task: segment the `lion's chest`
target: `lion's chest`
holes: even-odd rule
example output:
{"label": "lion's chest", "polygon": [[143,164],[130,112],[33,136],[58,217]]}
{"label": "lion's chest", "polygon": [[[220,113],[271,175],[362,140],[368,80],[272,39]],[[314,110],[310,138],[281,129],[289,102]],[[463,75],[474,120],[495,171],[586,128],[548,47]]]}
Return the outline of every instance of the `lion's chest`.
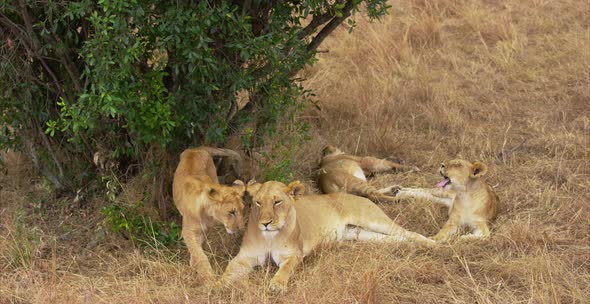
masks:
{"label": "lion's chest", "polygon": [[299,249],[293,243],[279,236],[278,233],[273,231],[274,232],[262,232],[260,241],[265,245],[261,248],[256,257],[258,265],[264,265],[269,257],[274,263],[279,266],[288,258],[294,255],[298,255]]}
{"label": "lion's chest", "polygon": [[481,215],[480,217],[479,211],[481,208],[481,203],[475,198],[470,195],[458,195],[453,202],[453,204],[449,210],[449,215],[454,215],[460,219],[460,225],[472,225],[473,223],[481,220]]}
{"label": "lion's chest", "polygon": [[271,244],[273,245],[266,247],[268,248],[264,252],[257,256],[257,261],[259,265],[263,265],[270,256],[271,260],[278,266],[287,259],[292,256],[297,255],[297,250],[291,247],[286,244]]}

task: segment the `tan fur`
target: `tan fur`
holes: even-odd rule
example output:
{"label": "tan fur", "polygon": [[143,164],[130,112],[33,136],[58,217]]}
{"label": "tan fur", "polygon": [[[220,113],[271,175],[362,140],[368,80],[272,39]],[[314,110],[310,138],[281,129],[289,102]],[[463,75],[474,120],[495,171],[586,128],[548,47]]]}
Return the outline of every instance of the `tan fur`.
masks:
{"label": "tan fur", "polygon": [[213,272],[208,260],[201,247],[206,229],[217,223],[223,223],[228,233],[232,233],[244,227],[243,215],[244,205],[242,199],[246,186],[240,181],[236,181],[234,187],[219,185],[218,180],[212,156],[220,157],[229,156],[233,157],[235,152],[223,149],[204,147],[185,150],[181,155],[179,163],[174,175],[173,186],[173,196],[175,204],[182,216],[182,236],[189,250],[191,265],[203,279],[208,280],[212,278]]}
{"label": "tan fur", "polygon": [[487,172],[487,166],[480,162],[471,163],[467,161],[457,159],[441,164],[440,171],[441,175],[450,179],[450,183],[442,188],[429,189],[401,188],[395,197],[402,198],[421,198],[446,205],[449,209],[449,219],[433,239],[440,241],[446,241],[458,233],[461,227],[466,226],[471,229],[471,233],[462,237],[471,238],[484,238],[490,235],[488,223],[494,220],[497,214],[498,197],[493,190],[482,178]]}
{"label": "tan fur", "polygon": [[386,160],[373,157],[360,157],[347,154],[333,146],[329,145],[323,151],[324,155],[320,163],[318,183],[320,188],[323,193],[345,192],[361,196],[366,197],[375,202],[394,202],[398,201],[393,196],[393,187],[378,189],[368,184],[366,176],[370,174],[395,170],[409,170],[420,171],[415,167],[402,165],[397,163]]}
{"label": "tan fur", "polygon": [[254,266],[262,265],[269,256],[280,267],[269,284],[274,291],[284,291],[290,277],[301,260],[321,243],[343,240],[368,240],[386,242],[411,241],[432,245],[433,241],[419,234],[405,230],[396,224],[376,205],[366,198],[344,193],[302,196],[305,187],[298,181],[286,185],[275,181],[269,181],[252,190],[254,203],[252,207],[248,223],[239,254],[230,262],[218,285],[223,285],[233,282],[248,274]]}

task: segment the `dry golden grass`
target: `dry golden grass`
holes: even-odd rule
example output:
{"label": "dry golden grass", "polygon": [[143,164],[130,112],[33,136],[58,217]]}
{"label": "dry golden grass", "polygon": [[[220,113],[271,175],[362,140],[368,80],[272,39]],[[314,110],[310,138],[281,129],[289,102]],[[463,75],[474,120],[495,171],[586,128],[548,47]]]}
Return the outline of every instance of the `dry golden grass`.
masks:
{"label": "dry golden grass", "polygon": [[[279,297],[268,293],[268,281],[276,269],[258,269],[238,288],[218,292],[202,286],[188,267],[187,250],[159,251],[151,255],[142,254],[116,236],[109,236],[93,250],[83,249],[89,237],[101,224],[96,212],[65,208],[40,212],[29,199],[42,197],[44,192],[20,177],[24,172],[1,175],[0,230],[0,303],[446,303],[588,303],[590,296],[590,55],[590,5],[583,1],[502,1],[393,1],[392,15],[379,23],[369,24],[363,17],[357,17],[358,28],[349,35],[344,28],[325,41],[319,63],[304,72],[307,86],[316,92],[323,111],[309,109],[304,117],[312,126],[312,141],[298,151],[296,174],[314,192],[312,178],[322,147],[329,142],[358,155],[393,156],[423,168],[421,173],[378,175],[373,182],[380,185],[432,186],[439,178],[435,172],[440,161],[457,157],[486,162],[491,169],[487,180],[495,186],[502,203],[490,240],[452,243],[429,250],[408,245],[345,243],[324,248],[307,258],[292,279],[288,293]],[[402,227],[433,236],[446,220],[446,210],[420,201],[382,206]],[[237,252],[239,239],[216,231],[209,233],[213,265],[220,274],[229,259]],[[73,231],[65,242],[59,237],[68,231]],[[14,164],[12,170],[25,168]]]}

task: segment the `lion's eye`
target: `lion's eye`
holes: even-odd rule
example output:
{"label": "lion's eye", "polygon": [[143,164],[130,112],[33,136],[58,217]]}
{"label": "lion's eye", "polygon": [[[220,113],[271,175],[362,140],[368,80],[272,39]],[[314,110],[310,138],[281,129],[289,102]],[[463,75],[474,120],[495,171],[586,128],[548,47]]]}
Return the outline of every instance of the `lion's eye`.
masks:
{"label": "lion's eye", "polygon": [[234,210],[233,210],[229,212],[230,217],[231,216],[235,216],[236,215],[236,211]]}
{"label": "lion's eye", "polygon": [[259,207],[261,206],[260,202],[259,201],[255,201],[255,205]]}
{"label": "lion's eye", "polygon": [[280,205],[283,201],[279,200],[278,200],[274,202],[275,207],[276,206]]}

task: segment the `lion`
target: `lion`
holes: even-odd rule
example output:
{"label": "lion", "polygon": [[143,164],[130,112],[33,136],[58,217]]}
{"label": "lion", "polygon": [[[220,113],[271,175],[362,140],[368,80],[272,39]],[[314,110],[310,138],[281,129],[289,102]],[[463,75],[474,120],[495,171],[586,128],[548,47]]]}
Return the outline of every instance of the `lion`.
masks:
{"label": "lion", "polygon": [[436,185],[435,189],[402,188],[397,191],[396,197],[400,199],[405,198],[420,198],[445,205],[449,208],[449,218],[442,228],[432,239],[439,241],[447,241],[459,232],[460,227],[466,226],[471,229],[469,234],[461,236],[465,238],[486,238],[490,235],[489,224],[497,217],[497,206],[499,202],[498,196],[482,177],[487,173],[488,169],[485,164],[477,161],[473,163],[465,160],[456,159],[441,164],[439,171],[444,179]]}
{"label": "lion", "polygon": [[417,167],[403,165],[390,161],[369,156],[365,157],[354,156],[345,153],[332,145],[327,145],[323,151],[323,157],[320,163],[320,167],[318,179],[319,188],[324,193],[346,192],[368,198],[376,203],[383,202],[398,202],[394,195],[395,186],[378,189],[368,184],[366,175],[394,170],[405,170],[420,171]]}
{"label": "lion", "polygon": [[299,263],[315,248],[323,242],[333,242],[343,240],[353,240],[387,242],[412,241],[432,246],[433,241],[417,233],[406,230],[396,224],[376,205],[369,199],[341,192],[329,194],[303,196],[304,187],[298,180],[287,185],[277,181],[269,181],[263,184],[258,184],[250,190],[253,200],[248,223],[238,255],[229,263],[217,286],[227,285],[247,275],[255,266],[264,264],[268,256],[280,267],[269,284],[272,290],[280,292],[285,291],[290,277]]}
{"label": "lion", "polygon": [[[213,276],[213,272],[206,256],[201,247],[206,229],[217,223],[222,223],[229,234],[244,228],[243,211],[244,207],[243,196],[246,190],[246,185],[239,180],[234,181],[234,186],[227,186],[219,184],[216,170],[212,157],[235,157],[235,151],[206,147],[199,147],[183,151],[180,157],[180,161],[174,175],[173,184],[173,196],[174,202],[182,217],[182,237],[188,248],[190,255],[190,264],[205,281],[210,280]],[[241,163],[240,159],[231,161]],[[240,165],[234,168],[239,170]]]}

